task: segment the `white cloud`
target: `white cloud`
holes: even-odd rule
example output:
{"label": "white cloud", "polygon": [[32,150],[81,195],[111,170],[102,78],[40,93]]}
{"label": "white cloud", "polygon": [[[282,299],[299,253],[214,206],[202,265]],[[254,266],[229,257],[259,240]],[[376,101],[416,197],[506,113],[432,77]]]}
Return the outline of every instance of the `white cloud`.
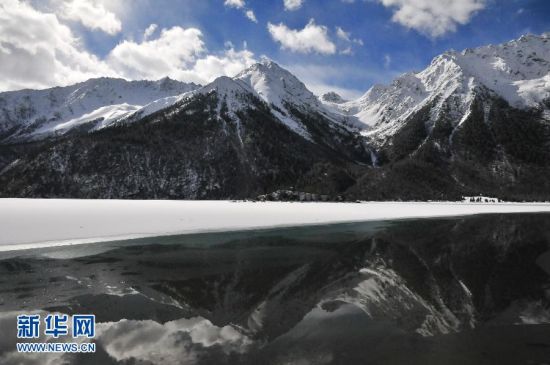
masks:
{"label": "white cloud", "polygon": [[384,57],[384,68],[387,69],[390,67],[392,60],[391,56],[389,54],[385,54]]}
{"label": "white cloud", "polygon": [[245,1],[243,0],[225,0],[224,5],[230,7],[238,8],[239,9],[245,7]]}
{"label": "white cloud", "polygon": [[245,13],[246,17],[252,21],[256,23],[258,22],[254,13],[252,10],[247,10]]}
{"label": "white cloud", "polygon": [[184,81],[204,84],[222,75],[233,76],[255,62],[253,53],[247,50],[236,51],[231,43],[227,43],[228,48],[219,54],[207,54],[207,50],[202,39],[202,32],[195,28],[183,28],[178,26],[168,29],[162,29],[160,35],[155,39],[145,40],[140,43],[129,41],[125,41],[114,48],[107,57],[108,64],[120,75],[126,78],[133,79],[145,78],[150,79],[158,79],[165,76]]}
{"label": "white cloud", "polygon": [[282,48],[290,50],[294,52],[307,53],[332,54],[336,53],[336,46],[330,39],[328,35],[328,31],[326,26],[316,25],[312,18],[307,25],[301,30],[290,29],[284,23],[276,24],[268,23],[268,29],[273,39],[281,44]]}
{"label": "white cloud", "polygon": [[232,77],[234,76],[244,69],[249,67],[257,62],[253,53],[245,49],[240,51],[231,48],[218,55],[209,55],[200,59],[194,64],[192,68],[185,70],[181,70],[175,77],[182,80],[193,81],[203,84],[213,81],[216,78],[223,75]]}
{"label": "white cloud", "polygon": [[174,27],[157,31],[154,23],[145,30],[142,42],[134,40],[124,40],[115,47],[103,59],[87,51],[68,26],[60,23],[56,14],[37,11],[28,3],[17,0],[3,0],[0,5],[0,90],[4,91],[25,88],[42,88],[72,84],[94,77],[104,76],[131,79],[158,79],[166,76],[183,81],[203,84],[223,75],[232,76],[255,62],[254,54],[246,49],[236,51],[232,45],[223,51],[213,53],[208,51],[204,42],[202,32],[195,28]]}
{"label": "white cloud", "polygon": [[86,51],[68,27],[60,23],[55,14],[38,12],[27,3],[14,0],[3,0],[0,6],[0,89],[9,90],[20,88],[42,88],[50,86],[70,84],[100,75],[113,76],[113,72],[102,60]]}
{"label": "white cloud", "polygon": [[244,0],[225,0],[224,4],[225,6],[234,8],[238,9],[242,9],[244,14],[247,18],[253,22],[257,23],[258,22],[256,17],[254,11],[250,9],[246,9],[246,4]]}
{"label": "white cloud", "polygon": [[290,11],[294,11],[300,8],[305,0],[284,0],[284,6],[285,10]]}
{"label": "white cloud", "polygon": [[71,0],[73,1],[63,2],[60,8],[59,14],[62,18],[80,22],[86,27],[95,30],[100,30],[112,35],[114,35],[122,30],[121,22],[115,14],[104,7],[103,4],[97,1],[89,0]]}
{"label": "white cloud", "polygon": [[[351,39],[351,32],[346,32],[344,29],[340,27],[336,27],[336,34],[338,38],[345,42],[350,43],[354,43],[363,46],[363,42],[361,39],[355,38]],[[340,51],[339,53],[345,55],[353,55],[353,50],[351,46],[347,46],[347,47]]]}
{"label": "white cloud", "polygon": [[395,9],[392,20],[409,28],[414,29],[422,33],[435,38],[456,30],[457,25],[463,25],[469,22],[470,18],[478,11],[483,9],[486,4],[486,0],[377,0],[384,5]]}
{"label": "white cloud", "polygon": [[117,73],[131,79],[142,77],[152,79],[173,75],[178,70],[182,68],[186,68],[194,62],[198,56],[206,51],[201,31],[195,28],[188,28],[186,29],[176,26],[169,29],[162,29],[158,38],[144,41],[140,43],[134,41],[126,40],[116,46],[108,55],[107,61]]}
{"label": "white cloud", "polygon": [[352,48],[348,46],[349,47],[347,47],[339,52],[340,54],[345,55],[353,55],[354,53]]}
{"label": "white cloud", "polygon": [[348,42],[351,42],[350,35],[351,35],[350,32],[348,32],[344,31],[341,27],[336,27],[336,33],[339,38]]}
{"label": "white cloud", "polygon": [[150,38],[154,33],[158,27],[158,25],[153,23],[154,24],[150,24],[146,29],[143,36],[144,40],[146,40]]}

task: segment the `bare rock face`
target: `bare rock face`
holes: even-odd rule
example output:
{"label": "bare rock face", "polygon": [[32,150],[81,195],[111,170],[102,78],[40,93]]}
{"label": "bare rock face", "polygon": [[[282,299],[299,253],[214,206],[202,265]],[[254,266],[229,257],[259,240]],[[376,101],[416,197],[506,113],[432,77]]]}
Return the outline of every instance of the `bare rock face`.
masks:
{"label": "bare rock face", "polygon": [[340,95],[335,92],[329,92],[324,94],[320,96],[321,101],[332,103],[341,104],[347,102],[347,100],[343,99]]}

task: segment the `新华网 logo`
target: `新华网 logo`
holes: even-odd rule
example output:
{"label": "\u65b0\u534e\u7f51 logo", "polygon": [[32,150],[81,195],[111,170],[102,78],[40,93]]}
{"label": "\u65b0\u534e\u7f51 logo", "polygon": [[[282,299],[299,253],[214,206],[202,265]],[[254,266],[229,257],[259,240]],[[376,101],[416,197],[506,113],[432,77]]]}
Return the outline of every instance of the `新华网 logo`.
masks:
{"label": "\u65b0\u534e\u7f51 logo", "polygon": [[[41,320],[41,314],[23,314],[17,316],[17,339],[38,339],[42,336],[57,339],[71,335],[73,339],[83,338],[86,339],[91,339],[95,337],[95,315],[91,314],[76,314],[71,316],[64,314],[48,314]],[[95,352],[95,343],[81,342],[47,342],[41,343],[35,342],[17,343],[17,350],[20,352],[82,352],[84,353]]]}

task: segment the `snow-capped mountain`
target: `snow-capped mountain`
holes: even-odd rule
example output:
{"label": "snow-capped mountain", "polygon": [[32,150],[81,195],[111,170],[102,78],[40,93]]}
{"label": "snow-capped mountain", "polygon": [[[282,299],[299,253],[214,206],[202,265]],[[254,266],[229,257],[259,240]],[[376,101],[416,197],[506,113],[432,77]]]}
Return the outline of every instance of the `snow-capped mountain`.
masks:
{"label": "snow-capped mountain", "polygon": [[[421,72],[403,74],[388,86],[376,85],[357,100],[346,101],[333,92],[318,98],[296,77],[273,61],[265,59],[233,77],[221,77],[202,87],[169,80],[132,82],[110,79],[96,79],[68,87],[37,91],[27,90],[0,94],[0,196],[180,198],[192,199],[250,197],[287,189],[349,199],[453,199],[480,194],[512,200],[550,199],[550,37],[529,35],[503,44],[443,53]],[[39,143],[45,137],[52,137],[49,144]]]}
{"label": "snow-capped mountain", "polygon": [[[361,136],[348,126],[342,118],[330,111],[295,77],[272,61],[264,60],[232,78],[222,76],[209,84],[191,91],[149,103],[141,109],[116,117],[109,128],[78,130],[64,138],[53,139],[38,155],[29,156],[34,162],[18,159],[7,159],[0,167],[0,175],[12,181],[7,186],[22,188],[20,178],[9,178],[23,169],[31,173],[24,173],[28,192],[39,190],[45,195],[72,194],[97,198],[102,197],[180,198],[195,199],[257,196],[280,188],[295,186],[302,178],[307,185],[328,185],[319,191],[333,194],[331,186],[348,187],[353,181],[344,170],[349,163],[371,166],[371,155]],[[54,175],[62,174],[64,182],[56,187],[52,184],[42,190],[40,181],[30,182],[38,175],[43,175],[44,180],[57,179]],[[14,157],[20,156],[18,151],[8,148]],[[332,172],[341,170],[344,176]],[[312,167],[315,172],[307,176]]]}
{"label": "snow-capped mountain", "polygon": [[176,96],[195,89],[198,85],[184,83],[166,78],[156,81],[127,81],[123,79],[105,78],[97,78],[66,87],[59,87],[43,90],[25,90],[0,93],[0,136],[9,141],[34,140],[57,135],[61,135],[74,128],[82,128],[88,130],[95,130],[107,127],[117,120],[122,119],[140,110],[145,114],[170,105],[176,101]]}
{"label": "snow-capped mountain", "polygon": [[389,85],[375,85],[360,98],[346,103],[332,103],[331,105],[347,115],[352,115],[367,126],[369,130],[368,134],[381,138],[393,135],[409,117],[427,105],[432,103],[431,114],[431,122],[437,120],[442,112],[451,113],[456,126],[467,115],[475,96],[485,93],[504,99],[514,108],[539,108],[544,106],[543,101],[550,99],[550,33],[539,36],[530,35],[499,45],[491,45],[473,49],[467,49],[461,52],[450,51],[434,58],[430,65],[421,72],[404,74],[396,79]]}
{"label": "snow-capped mountain", "polygon": [[218,99],[218,113],[222,108],[222,104],[226,105],[228,116],[238,124],[238,117],[236,113],[243,110],[256,107],[250,98],[256,98],[267,104],[273,116],[289,129],[309,140],[313,140],[307,126],[297,113],[312,114],[317,114],[336,128],[352,128],[363,127],[359,124],[353,124],[346,118],[327,107],[298,79],[294,75],[271,60],[265,59],[253,65],[232,78],[224,76],[218,78],[211,83],[190,93],[180,96],[178,100],[183,100],[182,105],[191,100],[199,94],[205,95],[216,92]]}

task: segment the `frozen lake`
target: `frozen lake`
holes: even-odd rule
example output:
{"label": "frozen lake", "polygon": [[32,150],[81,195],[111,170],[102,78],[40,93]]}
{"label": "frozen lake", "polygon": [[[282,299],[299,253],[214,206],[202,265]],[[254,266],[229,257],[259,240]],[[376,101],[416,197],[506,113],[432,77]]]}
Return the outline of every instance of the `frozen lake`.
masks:
{"label": "frozen lake", "polygon": [[517,213],[550,212],[550,203],[490,203],[486,204],[454,202],[374,202],[352,203],[317,203],[202,201],[118,200],[8,199],[0,199],[0,251],[75,244],[133,238],[218,231],[224,232],[237,230],[306,225],[320,225],[334,223],[454,216],[494,213]]}

